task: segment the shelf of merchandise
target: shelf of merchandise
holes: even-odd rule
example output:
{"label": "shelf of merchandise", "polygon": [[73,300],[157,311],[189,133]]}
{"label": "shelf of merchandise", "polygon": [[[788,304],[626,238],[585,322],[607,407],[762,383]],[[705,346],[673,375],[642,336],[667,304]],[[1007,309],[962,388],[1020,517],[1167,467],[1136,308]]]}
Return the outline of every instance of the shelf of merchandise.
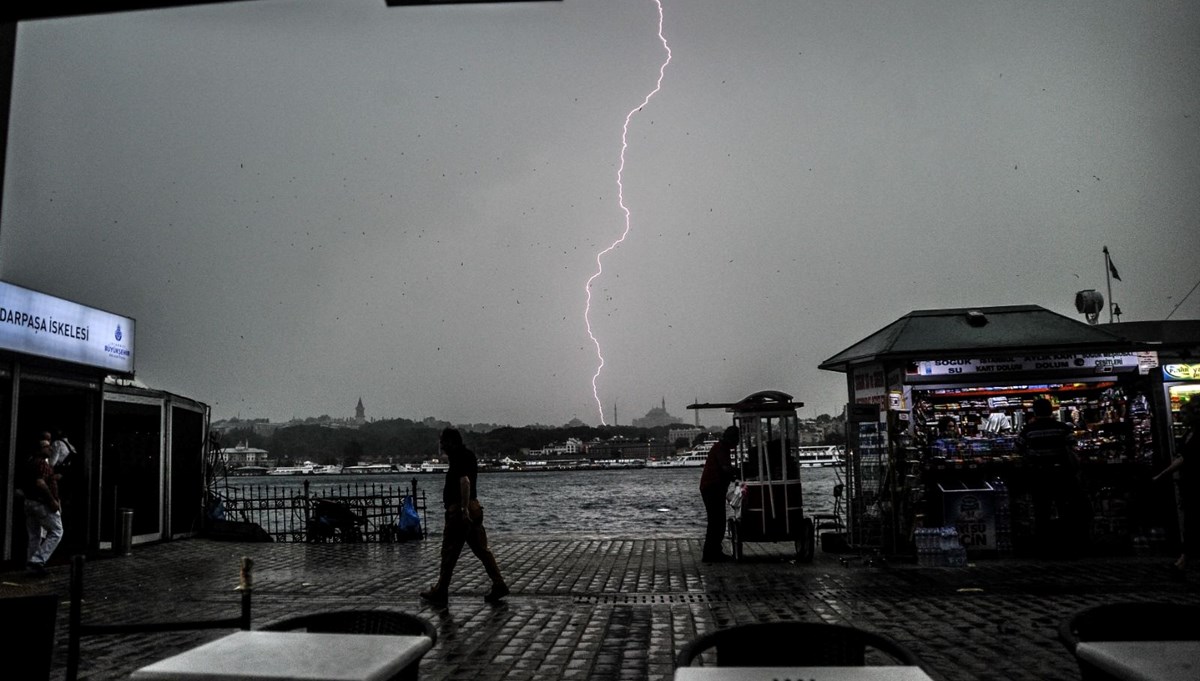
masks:
{"label": "shelf of merchandise", "polygon": [[[1125,389],[1112,380],[1099,383],[1070,383],[1008,388],[948,388],[914,391],[914,444],[919,456],[923,491],[912,491],[910,498],[928,500],[937,482],[957,478],[1018,482],[1033,469],[1018,452],[1017,434],[1032,410],[1033,399],[1043,395],[1049,397],[1059,420],[1073,425],[1081,477],[1092,508],[1091,537],[1093,545],[1118,550],[1130,543],[1130,508],[1131,484],[1144,478],[1154,459],[1153,431],[1148,403],[1144,395],[1127,395]],[[1025,516],[1031,504],[1018,493],[1011,501],[1014,534],[1020,534],[1029,524]],[[988,432],[989,424],[1010,424],[1012,430]],[[953,424],[948,433],[940,424],[947,416]]]}

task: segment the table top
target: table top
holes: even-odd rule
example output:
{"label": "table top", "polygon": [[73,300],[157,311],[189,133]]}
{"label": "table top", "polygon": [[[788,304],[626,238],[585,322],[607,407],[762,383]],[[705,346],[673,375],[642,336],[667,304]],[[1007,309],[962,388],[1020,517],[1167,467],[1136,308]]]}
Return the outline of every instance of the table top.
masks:
{"label": "table top", "polygon": [[1133,681],[1193,681],[1200,677],[1200,641],[1093,641],[1079,643],[1074,651],[1077,657],[1117,678]]}
{"label": "table top", "polygon": [[427,636],[409,636],[258,631],[239,631],[134,671],[130,678],[141,681],[384,681],[392,678],[411,663],[420,659],[434,644]]}
{"label": "table top", "polygon": [[836,666],[832,667],[682,667],[675,670],[674,681],[933,681],[919,666]]}

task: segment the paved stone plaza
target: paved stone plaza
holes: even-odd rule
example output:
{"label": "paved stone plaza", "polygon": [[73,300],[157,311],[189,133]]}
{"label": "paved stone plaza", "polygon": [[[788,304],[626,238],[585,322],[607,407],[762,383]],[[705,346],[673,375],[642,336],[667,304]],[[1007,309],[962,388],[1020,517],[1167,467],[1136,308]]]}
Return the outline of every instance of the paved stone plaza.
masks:
{"label": "paved stone plaza", "polygon": [[[436,579],[439,539],[399,544],[291,544],[223,543],[198,538],[136,547],[129,557],[95,557],[87,562],[83,620],[94,623],[235,616],[238,610],[237,579],[241,556],[254,561],[253,621],[256,627],[275,619],[308,611],[356,606],[396,608],[419,613],[436,624],[440,639],[421,664],[421,679],[670,679],[674,654],[693,636],[722,626],[755,621],[798,620],[844,623],[880,632],[905,643],[947,681],[998,679],[1079,679],[1076,663],[1056,639],[1056,626],[1070,612],[1089,605],[1121,600],[1163,600],[1200,604],[1200,574],[1183,583],[1166,580],[1165,557],[1129,557],[1050,561],[983,559],[965,568],[928,568],[906,563],[872,565],[819,551],[812,565],[790,561],[787,544],[748,544],[745,562],[702,565],[700,539],[562,539],[499,535],[491,542],[513,593],[500,605],[485,604],[488,580],[469,550],[463,553],[447,610],[430,609],[415,594]],[[83,639],[81,677],[96,680],[126,678],[133,669],[225,634],[221,630],[144,635],[90,637]],[[62,594],[52,679],[61,679],[65,670],[68,566],[63,555],[45,578],[12,571],[1,576],[0,596],[47,591]]]}

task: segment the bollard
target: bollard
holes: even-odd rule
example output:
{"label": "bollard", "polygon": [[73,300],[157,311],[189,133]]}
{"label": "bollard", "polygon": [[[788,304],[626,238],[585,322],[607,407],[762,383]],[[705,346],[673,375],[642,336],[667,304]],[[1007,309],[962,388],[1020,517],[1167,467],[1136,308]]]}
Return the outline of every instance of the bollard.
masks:
{"label": "bollard", "polygon": [[113,546],[114,554],[118,556],[126,556],[131,555],[132,545],[132,537],[133,509],[127,508],[120,508],[118,511],[118,523],[115,540]]}

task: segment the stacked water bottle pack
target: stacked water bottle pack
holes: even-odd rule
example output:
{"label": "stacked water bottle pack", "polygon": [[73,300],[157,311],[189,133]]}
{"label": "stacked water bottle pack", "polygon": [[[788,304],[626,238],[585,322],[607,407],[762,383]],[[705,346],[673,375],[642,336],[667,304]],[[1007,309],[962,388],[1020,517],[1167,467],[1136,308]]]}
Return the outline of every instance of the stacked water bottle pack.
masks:
{"label": "stacked water bottle pack", "polygon": [[1012,552],[1012,519],[1010,499],[1006,483],[1002,479],[998,478],[991,483],[994,491],[996,540],[996,549],[1000,554],[1005,555]]}
{"label": "stacked water bottle pack", "polygon": [[962,567],[967,565],[967,556],[965,547],[960,543],[958,531],[955,526],[944,526],[946,527],[917,528],[915,534],[918,564],[927,567]]}

